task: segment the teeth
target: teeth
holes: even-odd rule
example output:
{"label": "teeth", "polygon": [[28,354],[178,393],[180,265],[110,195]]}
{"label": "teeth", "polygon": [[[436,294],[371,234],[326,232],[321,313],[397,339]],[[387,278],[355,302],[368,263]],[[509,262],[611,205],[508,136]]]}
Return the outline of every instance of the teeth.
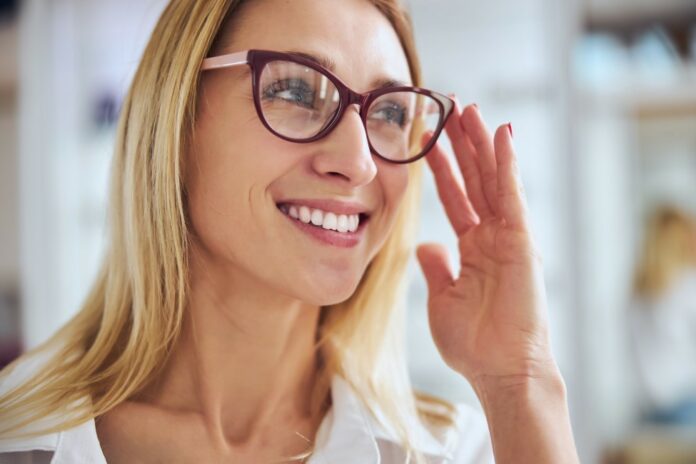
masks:
{"label": "teeth", "polygon": [[309,208],[305,206],[301,206],[299,210],[299,216],[300,220],[304,223],[310,223],[311,213]]}
{"label": "teeth", "polygon": [[348,225],[349,221],[348,216],[344,215],[340,215],[338,218],[337,223],[337,230],[340,232],[347,232],[348,230]]}
{"label": "teeth", "polygon": [[321,226],[323,222],[323,216],[324,216],[322,211],[316,209],[312,211],[311,218],[311,223],[316,226]]}
{"label": "teeth", "polygon": [[304,223],[308,224],[310,223],[316,226],[329,230],[333,230],[344,233],[349,232],[355,232],[359,225],[359,216],[356,214],[349,215],[327,212],[317,209],[311,209],[306,206],[290,206],[282,205],[280,209],[287,215]]}
{"label": "teeth", "polygon": [[325,214],[324,215],[324,220],[322,226],[325,229],[337,230],[337,218],[335,214],[330,212]]}

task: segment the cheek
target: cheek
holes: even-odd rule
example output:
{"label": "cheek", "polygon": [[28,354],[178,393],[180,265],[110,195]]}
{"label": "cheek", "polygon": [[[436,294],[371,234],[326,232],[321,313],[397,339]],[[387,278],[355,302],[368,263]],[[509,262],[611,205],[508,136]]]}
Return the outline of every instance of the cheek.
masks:
{"label": "cheek", "polygon": [[393,216],[403,200],[409,181],[409,170],[407,166],[403,165],[384,164],[379,167],[379,172],[380,180],[383,190],[385,207]]}
{"label": "cheek", "polygon": [[224,162],[224,156],[214,156],[210,153],[205,156],[199,156],[193,164],[188,177],[187,188],[187,208],[190,221],[190,229],[199,245],[213,255],[225,254],[227,248],[226,243],[230,234],[228,225],[234,223],[242,211],[239,202],[239,193],[237,189],[244,188],[243,179],[238,176],[238,172],[232,164]]}
{"label": "cheek", "polygon": [[[237,131],[223,130],[216,124],[206,126],[203,120],[196,133],[196,140],[187,159],[187,207],[192,231],[198,238],[201,245],[214,255],[236,255],[236,241],[244,241],[256,231],[251,230],[250,217],[258,212],[260,204],[264,199],[264,185],[276,177],[279,164],[266,159],[263,154],[268,152],[253,131]],[[253,210],[252,205],[258,208]]]}
{"label": "cheek", "polygon": [[186,164],[187,184],[193,205],[212,210],[239,213],[241,207],[248,204],[253,186],[271,182],[285,168],[280,161],[287,159],[270,155],[277,153],[273,138],[259,122],[251,103],[245,104],[243,98],[230,98],[220,103],[211,95],[206,101],[211,102],[201,110],[196,124],[194,140]]}

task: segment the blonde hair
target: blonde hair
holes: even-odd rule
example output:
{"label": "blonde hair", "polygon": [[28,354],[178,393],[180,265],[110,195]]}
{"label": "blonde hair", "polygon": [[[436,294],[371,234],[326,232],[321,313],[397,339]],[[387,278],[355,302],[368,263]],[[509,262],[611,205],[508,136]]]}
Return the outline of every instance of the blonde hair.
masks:
{"label": "blonde hair", "polygon": [[[0,434],[38,435],[67,429],[103,414],[138,393],[155,378],[171,352],[181,330],[187,292],[187,225],[182,159],[193,132],[200,64],[212,47],[222,27],[244,0],[172,0],[163,12],[148,43],[123,106],[117,133],[111,181],[108,247],[99,275],[80,311],[47,341],[14,362],[0,374],[4,377],[25,358],[47,352],[51,358],[39,372],[0,397]],[[318,331],[322,365],[313,396],[314,412],[327,401],[332,374],[341,374],[373,410],[378,404],[410,453],[420,462],[422,456],[414,450],[405,416],[417,414],[437,425],[452,426],[456,409],[448,402],[411,390],[404,354],[404,315],[403,300],[406,267],[415,241],[422,168],[419,162],[409,165],[409,184],[390,237],[370,264],[355,293],[346,301],[323,309]],[[388,18],[398,35],[409,63],[413,83],[420,86],[421,76],[412,33],[411,19],[396,0],[370,0]],[[59,422],[28,433],[20,433],[25,426],[56,414]],[[413,134],[411,143],[419,143],[420,134]]]}
{"label": "blonde hair", "polygon": [[668,288],[673,281],[685,269],[696,265],[696,221],[684,212],[672,206],[662,205],[654,209],[646,221],[645,233],[639,262],[634,277],[634,292],[638,295],[646,297],[657,297]]}

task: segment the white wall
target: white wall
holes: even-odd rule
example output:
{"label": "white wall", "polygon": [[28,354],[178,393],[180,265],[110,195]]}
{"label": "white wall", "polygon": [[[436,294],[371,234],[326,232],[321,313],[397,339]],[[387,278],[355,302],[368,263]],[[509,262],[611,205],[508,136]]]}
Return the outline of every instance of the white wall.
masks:
{"label": "white wall", "polygon": [[96,271],[102,249],[105,215],[105,197],[113,128],[100,129],[93,123],[94,103],[97,96],[106,93],[122,96],[134,71],[145,43],[164,2],[160,0],[139,1],[41,0],[25,0],[20,18],[20,69],[22,86],[20,92],[20,128],[21,250],[24,340],[30,348],[46,339],[79,308]]}

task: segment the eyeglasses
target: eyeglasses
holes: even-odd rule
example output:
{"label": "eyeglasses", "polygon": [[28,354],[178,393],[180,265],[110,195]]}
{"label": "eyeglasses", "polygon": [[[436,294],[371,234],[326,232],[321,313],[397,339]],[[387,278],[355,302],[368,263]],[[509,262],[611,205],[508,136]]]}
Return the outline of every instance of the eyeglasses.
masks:
{"label": "eyeglasses", "polygon": [[[424,156],[434,145],[454,107],[454,101],[445,95],[418,87],[389,85],[363,94],[355,92],[342,82],[338,77],[311,58],[302,54],[260,50],[248,50],[203,59],[201,70],[206,71],[248,64],[251,68],[253,98],[258,117],[268,130],[282,139],[293,142],[306,143],[316,141],[328,135],[341,119],[346,109],[353,104],[359,104],[361,119],[364,125],[371,153],[387,161],[401,164],[413,162]],[[420,136],[428,130],[434,133],[427,145],[420,147]]]}

